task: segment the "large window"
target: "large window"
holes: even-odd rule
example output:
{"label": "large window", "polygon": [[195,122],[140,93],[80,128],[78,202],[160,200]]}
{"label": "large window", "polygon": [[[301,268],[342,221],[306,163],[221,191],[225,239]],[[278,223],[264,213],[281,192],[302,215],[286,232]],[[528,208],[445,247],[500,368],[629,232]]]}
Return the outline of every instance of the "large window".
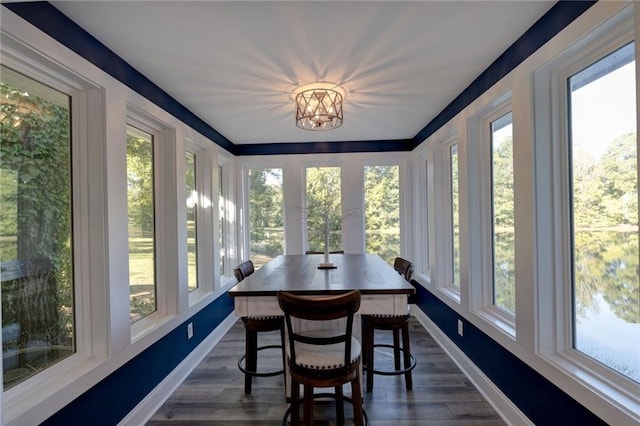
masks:
{"label": "large window", "polygon": [[570,77],[568,83],[570,112],[571,190],[573,313],[573,344],[577,350],[640,383],[640,301],[638,219],[638,185],[636,124],[636,99],[634,43],[630,43]]}
{"label": "large window", "polygon": [[341,184],[341,167],[312,167],[306,169],[306,207],[304,212],[307,226],[307,250],[324,252],[326,244],[330,251],[342,250],[342,207]]}
{"label": "large window", "polygon": [[492,166],[492,206],[493,292],[493,304],[498,307],[510,313],[515,315],[515,256],[514,233],[513,150],[513,137],[512,114],[508,113],[490,123]]}
{"label": "large window", "polygon": [[197,246],[197,220],[198,212],[197,208],[199,203],[199,194],[196,185],[196,154],[187,151],[185,154],[185,168],[187,223],[187,268],[188,272],[187,276],[189,292],[198,289]]}
{"label": "large window", "polygon": [[154,139],[153,134],[135,127],[127,125],[127,184],[128,206],[128,242],[129,264],[130,308],[130,319],[132,323],[156,311],[157,307],[156,287],[155,242],[154,179]]}
{"label": "large window", "polygon": [[399,165],[389,166],[365,166],[364,171],[365,226],[366,252],[379,254],[384,259],[392,265],[395,258],[400,255],[400,211],[399,188]]}
{"label": "large window", "polygon": [[75,352],[74,297],[72,226],[70,97],[2,66],[0,121],[0,249],[2,309],[3,386],[5,390]]}
{"label": "large window", "polygon": [[284,252],[283,194],[282,169],[276,168],[257,168],[248,170],[249,188],[249,209],[250,255],[255,267],[258,268]]}

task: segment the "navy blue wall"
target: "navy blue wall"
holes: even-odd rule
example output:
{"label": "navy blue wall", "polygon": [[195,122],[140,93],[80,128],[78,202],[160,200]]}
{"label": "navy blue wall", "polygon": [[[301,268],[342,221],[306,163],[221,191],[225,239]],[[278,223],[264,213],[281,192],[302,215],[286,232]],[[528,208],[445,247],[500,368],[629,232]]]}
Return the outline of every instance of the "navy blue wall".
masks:
{"label": "navy blue wall", "polygon": [[[175,329],[97,384],[45,421],[42,425],[76,425],[85,424],[95,426],[112,426],[118,423],[162,381],[186,357],[233,311],[233,300],[225,293]],[[193,322],[194,336],[187,341],[187,322]]]}
{"label": "navy blue wall", "polygon": [[[578,425],[583,426],[607,424],[502,346],[458,314],[429,291],[414,281],[414,285],[417,289],[416,304],[466,355],[535,425]],[[463,320],[464,337],[457,333],[457,319]]]}

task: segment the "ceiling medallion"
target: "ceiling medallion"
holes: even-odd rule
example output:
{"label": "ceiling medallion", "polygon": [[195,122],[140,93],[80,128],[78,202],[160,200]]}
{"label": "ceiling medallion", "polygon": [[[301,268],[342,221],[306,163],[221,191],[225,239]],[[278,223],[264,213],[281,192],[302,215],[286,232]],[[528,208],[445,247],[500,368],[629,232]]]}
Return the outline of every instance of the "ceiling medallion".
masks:
{"label": "ceiling medallion", "polygon": [[336,129],[343,124],[343,114],[342,105],[344,97],[344,89],[333,83],[317,82],[298,87],[294,92],[296,107],[296,126],[304,130],[319,131]]}

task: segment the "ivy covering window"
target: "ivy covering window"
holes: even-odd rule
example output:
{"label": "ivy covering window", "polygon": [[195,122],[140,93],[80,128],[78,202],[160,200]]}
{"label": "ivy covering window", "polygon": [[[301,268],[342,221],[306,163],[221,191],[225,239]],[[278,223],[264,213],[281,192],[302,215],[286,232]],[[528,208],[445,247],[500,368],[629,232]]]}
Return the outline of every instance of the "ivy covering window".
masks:
{"label": "ivy covering window", "polygon": [[127,167],[128,197],[128,232],[130,307],[130,319],[132,323],[156,311],[157,307],[156,288],[155,256],[154,185],[154,157],[153,135],[147,132],[129,125],[127,129]]}
{"label": "ivy covering window", "polygon": [[1,266],[3,386],[5,390],[49,367],[75,352],[73,254],[72,223],[70,97],[2,66],[0,120],[0,262]]}
{"label": "ivy covering window", "polygon": [[577,350],[640,383],[640,293],[638,219],[638,193],[636,99],[634,43],[630,43],[572,76],[568,80],[570,112],[570,129],[572,213],[573,344]]}

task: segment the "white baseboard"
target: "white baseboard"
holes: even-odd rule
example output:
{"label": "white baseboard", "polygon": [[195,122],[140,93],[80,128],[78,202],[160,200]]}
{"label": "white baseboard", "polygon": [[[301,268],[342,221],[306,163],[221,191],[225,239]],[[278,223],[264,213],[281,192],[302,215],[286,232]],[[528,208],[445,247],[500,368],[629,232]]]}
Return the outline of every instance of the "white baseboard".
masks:
{"label": "white baseboard", "polygon": [[206,338],[166,377],[117,425],[122,426],[135,426],[144,425],[162,405],[173,393],[178,387],[208,354],[236,322],[238,318],[234,313],[232,313]]}
{"label": "white baseboard", "polygon": [[434,324],[424,312],[412,306],[412,313],[415,317],[450,357],[494,409],[507,424],[520,426],[533,424],[518,408],[459,348]]}

